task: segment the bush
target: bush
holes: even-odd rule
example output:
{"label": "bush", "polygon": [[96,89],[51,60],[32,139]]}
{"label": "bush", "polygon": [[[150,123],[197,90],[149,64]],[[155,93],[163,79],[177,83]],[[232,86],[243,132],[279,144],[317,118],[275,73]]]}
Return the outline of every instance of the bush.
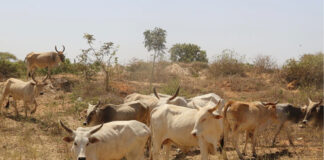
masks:
{"label": "bush", "polygon": [[284,78],[287,82],[291,82],[295,80],[296,80],[297,84],[298,85],[304,87],[316,86],[316,88],[323,88],[323,53],[319,53],[317,54],[305,54],[298,59],[300,60],[291,59],[287,60],[282,69],[280,74],[282,78]]}
{"label": "bush", "polygon": [[23,75],[26,74],[26,69],[25,65],[23,61],[17,60],[17,58],[12,54],[5,52],[0,52],[0,79],[6,79],[12,77],[18,78]]}
{"label": "bush", "polygon": [[236,75],[244,76],[245,65],[243,62],[244,57],[238,57],[236,52],[232,50],[227,49],[222,51],[222,52],[223,53],[216,57],[216,59],[210,66],[210,71],[212,76],[215,77],[221,76]]}
{"label": "bush", "polygon": [[268,72],[266,73],[271,73],[277,68],[277,64],[276,63],[271,57],[272,56],[267,56],[259,55],[254,59],[253,63],[255,70],[258,73],[263,73]]}

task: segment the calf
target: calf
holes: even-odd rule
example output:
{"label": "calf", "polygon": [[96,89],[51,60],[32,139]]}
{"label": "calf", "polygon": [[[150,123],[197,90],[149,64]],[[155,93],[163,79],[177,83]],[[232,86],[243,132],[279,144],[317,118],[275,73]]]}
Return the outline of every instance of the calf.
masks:
{"label": "calf", "polygon": [[[249,102],[230,101],[225,104],[224,110],[224,128],[225,144],[228,138],[227,138],[230,131],[234,134],[232,134],[233,139],[233,143],[236,149],[236,151],[240,159],[243,159],[243,156],[239,150],[238,144],[239,134],[240,132],[244,131],[246,132],[246,143],[250,137],[252,141],[252,152],[254,157],[256,157],[255,145],[256,141],[256,134],[259,129],[270,120],[276,120],[276,103]],[[243,153],[246,154],[246,149],[247,143],[245,144]]]}
{"label": "calf", "polygon": [[47,74],[46,78],[39,82],[35,80],[34,76],[32,76],[32,81],[25,82],[18,79],[12,78],[9,79],[5,82],[1,97],[0,98],[0,112],[1,110],[1,105],[2,105],[5,98],[8,97],[8,101],[6,107],[10,106],[9,105],[9,96],[13,97],[13,105],[15,109],[16,113],[16,116],[20,116],[19,115],[16,103],[17,100],[23,100],[24,104],[25,112],[25,117],[27,117],[27,109],[29,109],[28,105],[29,103],[33,103],[35,107],[34,108],[31,112],[31,114],[35,113],[37,108],[37,103],[35,98],[40,94],[42,94],[42,92],[43,88],[48,84],[45,82],[48,77],[48,75]]}
{"label": "calf", "polygon": [[306,125],[309,121],[313,121],[313,126],[319,128],[323,128],[323,103],[322,105],[323,100],[321,98],[320,102],[314,102],[309,98],[308,97],[309,102],[308,106],[304,107],[306,108],[306,113],[302,123]]}
{"label": "calf", "polygon": [[144,148],[147,140],[150,135],[150,129],[144,124],[134,120],[129,121],[116,121],[103,124],[91,127],[84,128],[80,127],[74,131],[67,127],[60,121],[61,126],[69,133],[69,136],[63,138],[63,140],[69,143],[73,141],[72,150],[77,160],[104,160],[121,159],[124,157],[128,160],[144,160]]}
{"label": "calf", "polygon": [[143,123],[147,123],[147,118],[149,114],[148,109],[145,105],[138,101],[132,101],[134,102],[130,102],[119,105],[108,104],[100,107],[100,102],[96,105],[91,105],[90,103],[88,107],[86,121],[82,124],[91,126],[103,123],[120,120],[135,120],[139,121]]}
{"label": "calf", "polygon": [[153,145],[152,152],[153,159],[159,159],[159,152],[162,145],[165,153],[164,160],[169,159],[169,154],[170,148],[172,143],[182,148],[185,147],[190,147],[199,146],[201,151],[202,157],[203,160],[208,160],[208,153],[214,153],[216,146],[218,146],[218,142],[220,141],[223,128],[221,117],[220,113],[213,113],[217,108],[217,106],[209,107],[199,107],[199,109],[195,109],[178,106],[170,104],[165,104],[152,110],[151,115],[151,121],[152,141]]}

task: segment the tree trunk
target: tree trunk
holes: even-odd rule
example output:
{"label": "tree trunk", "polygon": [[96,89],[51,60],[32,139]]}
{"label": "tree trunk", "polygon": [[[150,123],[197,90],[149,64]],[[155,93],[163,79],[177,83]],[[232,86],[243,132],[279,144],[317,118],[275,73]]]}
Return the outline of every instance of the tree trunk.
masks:
{"label": "tree trunk", "polygon": [[152,89],[152,85],[154,78],[154,73],[155,65],[156,53],[154,53],[153,57],[152,70],[151,74],[150,87],[150,92]]}
{"label": "tree trunk", "polygon": [[109,92],[111,88],[110,88],[109,73],[109,68],[106,68],[105,65],[102,65],[102,70],[103,70],[105,74],[104,81],[105,89],[108,93]]}

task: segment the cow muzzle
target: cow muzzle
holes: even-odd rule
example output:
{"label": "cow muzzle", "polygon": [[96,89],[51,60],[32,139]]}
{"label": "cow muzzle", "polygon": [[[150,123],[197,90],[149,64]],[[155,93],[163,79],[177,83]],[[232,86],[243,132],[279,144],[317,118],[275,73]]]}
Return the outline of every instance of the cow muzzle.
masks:
{"label": "cow muzzle", "polygon": [[195,137],[197,136],[197,132],[198,131],[194,130],[190,133]]}
{"label": "cow muzzle", "polygon": [[87,124],[87,122],[83,122],[83,125],[86,126]]}
{"label": "cow muzzle", "polygon": [[86,157],[78,157],[78,160],[86,160]]}

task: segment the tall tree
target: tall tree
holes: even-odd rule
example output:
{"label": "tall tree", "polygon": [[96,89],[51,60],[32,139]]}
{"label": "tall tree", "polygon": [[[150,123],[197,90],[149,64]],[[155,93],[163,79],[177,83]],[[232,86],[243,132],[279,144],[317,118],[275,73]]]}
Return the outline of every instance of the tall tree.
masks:
{"label": "tall tree", "polygon": [[[79,55],[80,62],[81,62],[85,64],[89,64],[94,63],[100,65],[100,66],[102,70],[105,74],[104,82],[105,86],[105,90],[108,91],[110,90],[110,83],[111,70],[112,60],[114,59],[116,64],[117,60],[117,57],[115,57],[118,49],[118,47],[114,46],[114,42],[104,42],[99,49],[95,49],[93,45],[93,43],[95,40],[94,36],[90,34],[86,33],[85,33],[83,37],[84,38],[86,39],[89,46],[89,48],[87,49],[82,50],[82,53],[83,54]],[[91,69],[92,66],[87,66],[86,69]],[[86,73],[88,73],[87,70]],[[86,78],[87,80],[87,75]]]}
{"label": "tall tree", "polygon": [[157,57],[161,56],[165,53],[166,45],[165,47],[166,39],[166,30],[157,27],[152,30],[147,30],[143,33],[144,35],[144,45],[146,49],[150,52],[151,51],[155,52],[153,54],[153,59],[151,76],[150,85],[150,89],[152,86],[152,84],[154,77],[153,78],[154,75],[155,61]]}
{"label": "tall tree", "polygon": [[201,49],[198,45],[194,44],[188,44],[184,43],[182,44],[178,43],[178,44],[173,45],[171,49],[169,51],[171,55],[170,59],[174,62],[192,62],[197,61],[204,62],[208,62],[207,56],[206,55],[206,51],[202,50]]}

